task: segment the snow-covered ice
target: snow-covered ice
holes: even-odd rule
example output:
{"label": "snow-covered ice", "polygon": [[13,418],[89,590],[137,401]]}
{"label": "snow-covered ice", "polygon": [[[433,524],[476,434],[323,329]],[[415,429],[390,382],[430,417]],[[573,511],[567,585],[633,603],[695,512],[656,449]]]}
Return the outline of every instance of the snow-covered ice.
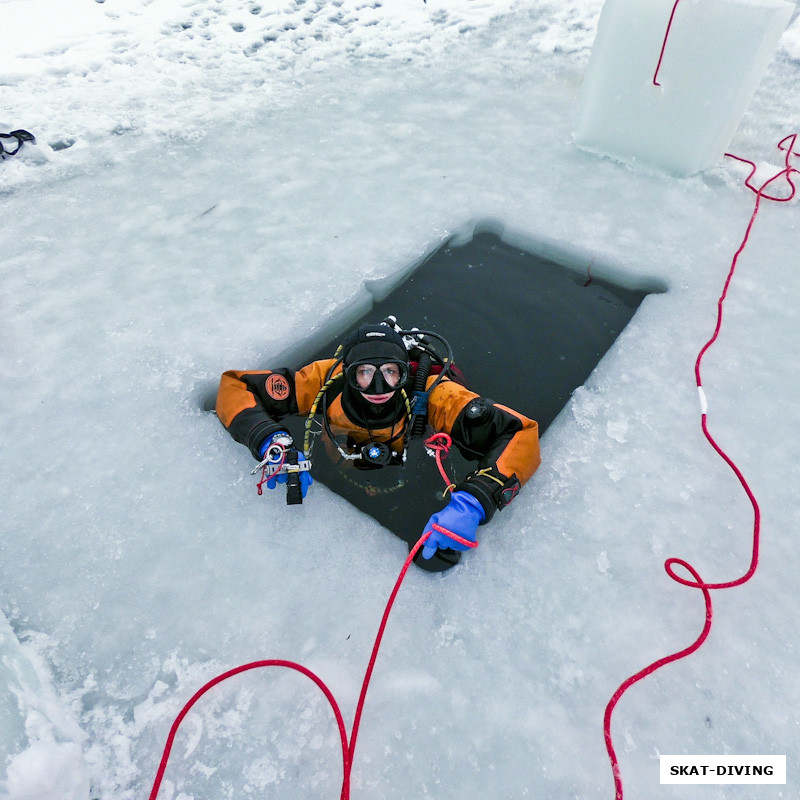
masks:
{"label": "snow-covered ice", "polygon": [[[703,597],[666,577],[664,558],[685,557],[711,582],[743,575],[751,550],[751,509],[735,478],[702,438],[692,365],[713,330],[717,298],[754,206],[743,165],[728,159],[687,180],[647,174],[583,152],[573,142],[580,89],[600,11],[601,0],[431,0],[419,2],[200,0],[1,0],[0,5],[0,130],[29,129],[38,141],[0,164],[0,225],[3,503],[0,666],[4,792],[9,799],[130,800],[147,795],[174,715],[204,682],[229,667],[265,657],[298,660],[325,678],[350,722],[380,616],[405,554],[402,543],[318,484],[300,509],[255,492],[251,458],[199,405],[224,369],[262,366],[357,301],[364,280],[393,276],[472,219],[499,219],[513,234],[577,245],[626,274],[666,283],[668,292],[650,298],[543,439],[543,466],[516,501],[485,530],[480,548],[444,577],[410,571],[396,603],[368,697],[353,770],[353,798],[600,798],[615,791],[601,730],[604,707],[620,683],[648,663],[688,645],[703,627]],[[714,593],[713,633],[700,651],[630,689],[616,709],[613,730],[627,798],[794,798],[800,754],[797,597],[800,380],[793,354],[799,339],[798,203],[764,203],[728,295],[723,332],[702,367],[711,430],[749,480],[763,511],[761,564],[754,578],[741,588]],[[161,798],[337,798],[341,769],[335,723],[322,695],[302,677],[256,671],[219,687],[190,713],[179,733]],[[758,163],[762,180],[782,168],[777,142],[799,129],[800,22],[796,13],[729,149]],[[787,754],[787,786],[660,786],[658,754]]]}

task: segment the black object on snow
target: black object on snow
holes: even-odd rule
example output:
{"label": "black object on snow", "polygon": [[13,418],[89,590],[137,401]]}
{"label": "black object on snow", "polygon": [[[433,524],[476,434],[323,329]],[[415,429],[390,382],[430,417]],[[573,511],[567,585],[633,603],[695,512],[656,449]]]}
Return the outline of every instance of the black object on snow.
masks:
{"label": "black object on snow", "polygon": [[[0,159],[4,159],[8,156],[15,156],[25,142],[35,142],[35,137],[27,131],[20,129],[7,133],[0,133]],[[3,140],[13,140],[17,141],[15,145],[11,144],[11,150]]]}

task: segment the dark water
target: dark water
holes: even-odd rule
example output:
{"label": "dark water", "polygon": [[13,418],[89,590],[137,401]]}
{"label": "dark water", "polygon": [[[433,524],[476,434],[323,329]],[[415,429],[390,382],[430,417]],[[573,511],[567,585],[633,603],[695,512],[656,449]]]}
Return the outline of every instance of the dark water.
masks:
{"label": "dark water", "polygon": [[[376,299],[371,310],[358,319],[349,321],[328,341],[311,344],[303,361],[331,357],[344,335],[362,322],[379,322],[391,313],[404,328],[432,329],[448,339],[470,389],[537,420],[542,433],[567,403],[573,391],[583,383],[637,310],[648,291],[625,288],[574,271],[506,243],[493,233],[477,233],[471,242],[461,245],[444,244],[384,299]],[[440,497],[444,485],[433,460],[425,454],[421,439],[412,441],[407,466],[364,472],[347,464],[336,466],[320,439],[312,456],[314,478],[329,487],[413,546],[430,515],[447,503]],[[445,464],[451,477],[460,477],[475,468],[454,452]],[[288,424],[297,441],[302,441],[302,419]],[[284,365],[299,368],[302,362]],[[313,503],[313,489],[306,502]]]}

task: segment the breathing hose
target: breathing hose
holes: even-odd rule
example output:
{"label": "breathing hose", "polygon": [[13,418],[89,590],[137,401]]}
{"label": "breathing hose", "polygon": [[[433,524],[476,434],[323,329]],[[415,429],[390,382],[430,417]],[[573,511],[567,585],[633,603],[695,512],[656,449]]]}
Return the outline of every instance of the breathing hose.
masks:
{"label": "breathing hose", "polygon": [[414,377],[413,392],[413,398],[414,402],[410,438],[420,438],[425,432],[427,417],[427,399],[426,386],[433,362],[431,356],[425,351],[421,351],[416,372]]}

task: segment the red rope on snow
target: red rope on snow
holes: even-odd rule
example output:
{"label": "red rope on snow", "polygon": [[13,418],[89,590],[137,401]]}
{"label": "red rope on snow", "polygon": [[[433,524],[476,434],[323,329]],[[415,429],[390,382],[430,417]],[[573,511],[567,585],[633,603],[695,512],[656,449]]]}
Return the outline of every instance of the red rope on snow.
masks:
{"label": "red rope on snow", "polygon": [[[795,196],[796,188],[791,176],[799,171],[790,164],[791,157],[800,157],[800,153],[794,151],[798,136],[794,134],[783,139],[777,147],[786,153],[784,169],[757,188],[750,182],[758,169],[752,161],[730,154],[726,156],[751,164],[751,171],[745,183],[756,195],[756,203],[743,240],[733,259],[718,306],[717,322],[713,335],[700,351],[695,364],[695,374],[702,407],[702,429],[709,443],[735,473],[752,504],[754,513],[753,548],[750,566],[741,578],[728,582],[711,584],[704,582],[698,572],[684,559],[670,558],[665,563],[666,572],[676,582],[702,591],[705,603],[705,623],[699,636],[685,649],[657,660],[626,680],[616,691],[607,705],[604,717],[604,735],[614,777],[617,800],[623,799],[622,780],[611,733],[612,716],[617,703],[629,688],[662,667],[692,654],[704,643],[710,631],[713,617],[710,590],[740,586],[751,578],[758,566],[760,511],[756,499],[740,470],[715,441],[708,430],[705,395],[699,370],[704,355],[717,339],[721,329],[723,306],[740,255],[746,246],[763,198],[786,203]],[[255,669],[275,666],[292,669],[310,678],[321,690],[331,706],[338,726],[342,748],[343,776],[340,800],[349,800],[351,771],[359,728],[367,693],[388,619],[400,587],[415,556],[430,535],[429,532],[420,538],[407,557],[385,608],[362,685],[349,739],[338,703],[327,685],[312,671],[295,662],[278,659],[263,660],[241,665],[215,677],[198,690],[181,710],[171,727],[149,798],[156,800],[180,724],[197,701],[212,688],[233,676]],[[449,451],[451,440],[447,434],[436,434],[424,443],[435,453],[437,465],[446,485],[452,485],[441,463]],[[788,196],[780,197],[766,192],[767,186],[784,177],[791,189]],[[433,528],[470,547],[475,547],[478,543],[468,541],[435,524]],[[680,565],[692,575],[692,581],[679,577],[674,570],[675,565]],[[259,491],[266,477],[264,469]]]}
{"label": "red rope on snow", "polygon": [[[322,679],[309,669],[295,662],[278,659],[261,660],[239,666],[217,676],[200,688],[184,706],[171,726],[149,799],[156,800],[169,760],[175,737],[182,722],[195,703],[211,689],[223,681],[249,670],[268,667],[282,667],[292,669],[308,677],[321,689],[332,709],[338,726],[342,748],[343,778],[340,800],[350,800],[350,776],[360,724],[367,693],[382,640],[394,602],[412,561],[431,533],[427,532],[419,539],[411,550],[400,572],[385,608],[362,684],[349,739],[340,708],[334,696]],[[446,457],[452,443],[451,437],[444,433],[438,433],[426,440],[425,445],[435,452],[438,467],[446,484],[451,485],[441,463],[441,458]],[[434,523],[433,528],[466,546],[477,547],[477,542],[469,541]],[[259,494],[265,478],[265,469],[259,487]]]}
{"label": "red rope on snow", "polygon": [[275,666],[293,669],[305,675],[315,682],[325,695],[333,710],[339,730],[342,746],[344,770],[344,778],[341,798],[346,798],[345,789],[349,786],[350,758],[347,743],[347,735],[342,715],[334,697],[323,681],[311,671],[297,663],[278,659],[272,659],[253,662],[239,666],[217,676],[208,682],[188,701],[174,721],[171,727],[150,795],[148,800],[156,800],[168,763],[175,737],[181,723],[196,702],[214,686],[238,674],[254,669]]}
{"label": "red rope on snow", "polygon": [[[401,570],[384,612],[365,675],[354,718],[354,722],[350,739],[349,754],[351,763],[354,756],[355,747],[363,708],[369,684],[388,618],[398,592],[412,561],[423,544],[431,534],[427,533],[421,537],[411,550]],[[341,800],[346,800],[344,793]]]}
{"label": "red rope on snow", "polygon": [[[705,603],[705,621],[702,631],[692,644],[680,651],[657,660],[626,680],[616,691],[607,705],[604,716],[604,736],[614,778],[617,800],[623,800],[623,788],[618,760],[614,749],[611,731],[611,722],[614,709],[622,696],[630,687],[664,666],[689,656],[701,647],[707,638],[711,629],[713,614],[710,591],[740,586],[751,579],[758,567],[761,515],[758,503],[742,472],[712,437],[708,429],[706,399],[701,380],[701,364],[706,353],[719,337],[723,318],[723,307],[739,257],[747,245],[762,199],[788,203],[797,191],[791,175],[800,173],[791,163],[792,157],[800,157],[800,151],[795,151],[798,135],[794,134],[784,138],[778,145],[778,149],[785,152],[784,169],[764,182],[760,187],[754,186],[751,181],[757,170],[756,165],[749,160],[727,153],[728,157],[750,164],[751,171],[744,184],[756,194],[755,205],[742,242],[734,256],[717,307],[717,320],[713,334],[699,352],[695,365],[695,378],[701,402],[701,426],[706,439],[735,474],[750,501],[753,511],[753,544],[750,564],[744,575],[737,579],[719,583],[706,583],[695,569],[683,559],[671,558],[665,562],[665,569],[670,578],[683,585],[701,590]],[[766,191],[769,186],[780,179],[784,179],[791,189],[787,196],[777,196]],[[682,578],[675,571],[675,566],[681,566],[691,574],[693,581]]]}
{"label": "red rope on snow", "polygon": [[375,641],[363,682],[349,739],[338,703],[327,685],[314,672],[295,662],[278,659],[263,660],[242,665],[216,676],[195,693],[179,713],[171,727],[150,795],[148,800],[156,800],[168,763],[175,736],[181,723],[191,709],[200,698],[213,687],[233,676],[254,669],[273,666],[289,668],[299,672],[310,678],[321,690],[331,706],[338,726],[342,748],[343,778],[340,800],[350,800],[350,778],[357,737],[366,696],[378,653],[391,610],[402,583],[413,559],[431,533],[422,536],[410,552],[402,568],[386,606]]}

